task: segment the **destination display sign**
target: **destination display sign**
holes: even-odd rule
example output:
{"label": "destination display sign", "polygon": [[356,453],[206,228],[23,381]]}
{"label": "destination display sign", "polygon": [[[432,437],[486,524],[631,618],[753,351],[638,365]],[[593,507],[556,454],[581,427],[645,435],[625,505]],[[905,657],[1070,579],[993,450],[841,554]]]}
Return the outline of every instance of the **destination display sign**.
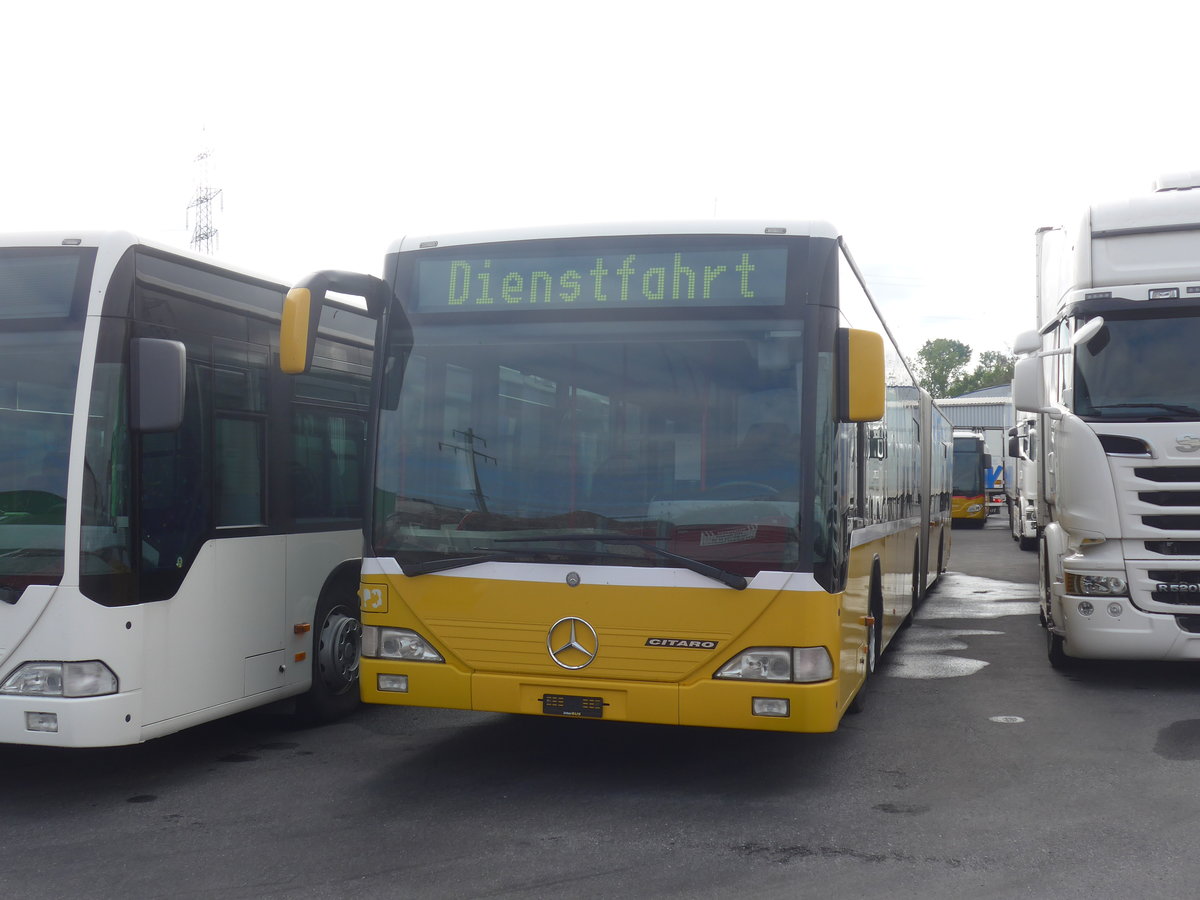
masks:
{"label": "destination display sign", "polygon": [[417,259],[415,279],[415,311],[427,313],[501,312],[510,310],[762,306],[783,305],[786,296],[787,250],[781,247],[721,247],[643,252],[637,251],[563,255],[490,255],[468,252],[460,256],[448,253]]}

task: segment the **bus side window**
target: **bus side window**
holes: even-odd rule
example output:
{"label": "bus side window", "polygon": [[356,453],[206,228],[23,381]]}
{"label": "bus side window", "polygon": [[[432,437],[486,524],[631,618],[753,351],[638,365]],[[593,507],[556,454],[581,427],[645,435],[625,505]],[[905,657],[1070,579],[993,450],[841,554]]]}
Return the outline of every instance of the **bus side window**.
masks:
{"label": "bus side window", "polygon": [[208,445],[205,435],[203,407],[208,393],[201,388],[208,380],[208,368],[189,359],[184,422],[178,431],[140,435],[141,478],[140,507],[141,600],[159,600],[173,596],[181,583],[207,532],[210,503],[205,489],[204,460]]}

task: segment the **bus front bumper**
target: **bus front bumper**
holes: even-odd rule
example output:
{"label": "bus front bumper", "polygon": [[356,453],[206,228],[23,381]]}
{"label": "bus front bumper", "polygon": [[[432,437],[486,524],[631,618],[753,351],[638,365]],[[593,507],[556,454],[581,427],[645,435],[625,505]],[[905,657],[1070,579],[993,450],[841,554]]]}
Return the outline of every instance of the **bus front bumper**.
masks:
{"label": "bus front bumper", "polygon": [[687,684],[659,683],[463,672],[443,663],[399,663],[364,657],[361,664],[362,699],[368,703],[430,707],[633,722],[811,733],[835,731],[841,716],[836,679],[812,684],[710,680]]}
{"label": "bus front bumper", "polygon": [[141,742],[143,738],[140,725],[141,691],[131,691],[97,697],[41,697],[18,695],[0,695],[0,743],[64,747],[94,747],[127,745]]}

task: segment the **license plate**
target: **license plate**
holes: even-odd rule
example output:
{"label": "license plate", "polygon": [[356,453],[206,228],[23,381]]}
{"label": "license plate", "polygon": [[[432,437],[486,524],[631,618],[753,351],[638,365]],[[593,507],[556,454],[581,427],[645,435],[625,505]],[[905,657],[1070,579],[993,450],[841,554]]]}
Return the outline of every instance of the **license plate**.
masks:
{"label": "license plate", "polygon": [[561,716],[599,718],[603,717],[603,708],[605,704],[602,698],[567,695],[547,695],[542,696],[543,714]]}

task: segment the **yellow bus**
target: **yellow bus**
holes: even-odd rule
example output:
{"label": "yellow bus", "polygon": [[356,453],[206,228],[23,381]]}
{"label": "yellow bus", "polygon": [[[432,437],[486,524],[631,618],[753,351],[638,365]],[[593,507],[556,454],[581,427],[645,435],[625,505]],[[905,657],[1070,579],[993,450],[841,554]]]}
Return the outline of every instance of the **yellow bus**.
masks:
{"label": "yellow bus", "polygon": [[953,485],[952,518],[954,524],[966,527],[983,528],[986,524],[988,508],[985,486],[985,473],[991,464],[983,435],[975,432],[955,431],[953,435]]}
{"label": "yellow bus", "polygon": [[404,238],[388,252],[384,279],[341,272],[318,272],[290,291],[283,324],[283,367],[303,372],[325,291],[360,294],[380,321],[370,441],[373,473],[362,574],[361,695],[366,702],[611,720],[800,732],[831,732],[860,696],[882,653],[946,565],[949,547],[951,427],[913,380],[836,229],[826,223],[707,222],[565,228]]}

